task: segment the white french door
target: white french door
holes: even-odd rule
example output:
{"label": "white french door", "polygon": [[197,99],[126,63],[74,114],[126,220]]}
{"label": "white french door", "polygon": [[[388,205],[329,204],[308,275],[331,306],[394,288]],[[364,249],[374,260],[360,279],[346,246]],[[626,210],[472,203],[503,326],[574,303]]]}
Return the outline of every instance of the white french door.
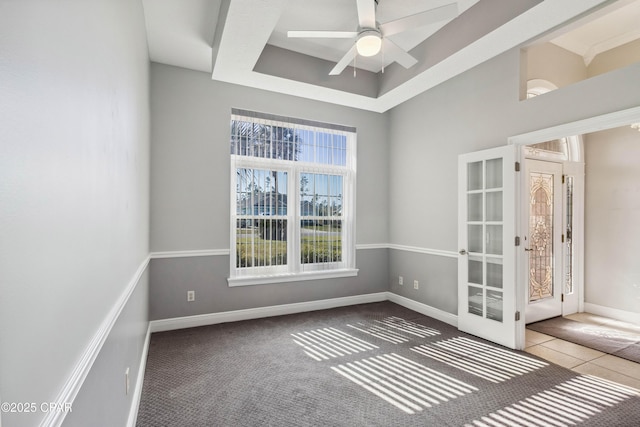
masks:
{"label": "white french door", "polygon": [[526,256],[522,267],[526,269],[527,297],[525,312],[526,324],[562,315],[563,311],[563,248],[562,244],[563,220],[562,164],[545,161],[526,159],[525,164],[523,182],[523,223],[524,227],[523,244]]}
{"label": "white french door", "polygon": [[460,155],[458,167],[459,183],[459,224],[458,291],[458,326],[460,330],[511,348],[516,348],[516,266],[515,225],[517,199],[516,194],[516,146],[506,146],[493,149]]}

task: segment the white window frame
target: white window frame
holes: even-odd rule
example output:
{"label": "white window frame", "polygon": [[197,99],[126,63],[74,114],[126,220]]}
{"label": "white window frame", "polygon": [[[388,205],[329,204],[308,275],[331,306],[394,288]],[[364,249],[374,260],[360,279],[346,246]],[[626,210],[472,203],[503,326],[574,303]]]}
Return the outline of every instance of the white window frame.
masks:
{"label": "white window frame", "polygon": [[[228,282],[229,287],[357,276],[358,272],[355,261],[356,142],[357,138],[355,129],[321,123],[233,109],[231,119],[251,120],[303,130],[320,131],[325,130],[346,136],[346,162],[344,166],[319,163],[264,158],[230,154],[230,275]],[[248,267],[236,267],[237,235],[237,221],[243,217],[237,214],[237,172],[239,168],[279,171],[287,173],[287,215],[268,216],[269,219],[283,219],[287,221],[287,264],[282,266]],[[331,175],[340,175],[343,181],[341,226],[342,260],[338,262],[301,264],[301,220],[312,219],[301,215],[301,195],[299,187],[300,179],[303,173]]]}

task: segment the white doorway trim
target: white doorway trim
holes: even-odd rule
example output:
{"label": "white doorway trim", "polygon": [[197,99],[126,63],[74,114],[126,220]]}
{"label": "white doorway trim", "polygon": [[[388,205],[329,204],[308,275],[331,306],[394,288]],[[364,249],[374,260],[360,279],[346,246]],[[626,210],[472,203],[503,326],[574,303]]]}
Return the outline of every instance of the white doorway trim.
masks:
{"label": "white doorway trim", "polygon": [[[508,138],[508,145],[514,145],[521,146],[533,144],[575,135],[580,135],[623,126],[627,126],[633,123],[640,122],[640,106],[631,108],[558,125],[514,136]],[[516,349],[523,349],[525,345],[525,321],[519,321],[516,326]],[[583,272],[580,271],[580,283],[578,283],[578,292],[580,292],[580,308],[581,312],[584,302],[584,287]],[[516,294],[520,296],[526,295],[526,281],[519,279]],[[516,303],[516,309],[524,314],[525,303],[524,298],[519,297]],[[519,257],[517,261],[522,262],[522,258]],[[584,257],[583,252],[578,255]],[[521,215],[518,211],[516,215]],[[583,270],[582,263],[580,269]]]}
{"label": "white doorway trim", "polygon": [[640,122],[640,106],[636,107],[568,123],[563,124],[518,135],[508,138],[508,144],[512,145],[527,145],[561,138],[574,135],[578,135],[633,124],[631,123]]}

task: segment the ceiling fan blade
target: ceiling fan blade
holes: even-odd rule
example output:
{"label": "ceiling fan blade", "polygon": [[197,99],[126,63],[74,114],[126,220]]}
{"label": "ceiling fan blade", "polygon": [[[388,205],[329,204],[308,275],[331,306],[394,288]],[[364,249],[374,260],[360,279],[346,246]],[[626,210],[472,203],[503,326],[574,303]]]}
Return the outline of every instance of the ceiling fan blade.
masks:
{"label": "ceiling fan blade", "polygon": [[452,3],[444,6],[432,9],[380,25],[380,30],[385,37],[400,33],[415,28],[417,28],[446,20],[454,18],[458,16],[458,8],[457,3]]}
{"label": "ceiling fan blade", "polygon": [[404,67],[408,69],[414,65],[419,61],[415,58],[390,40],[385,38],[383,41],[383,49],[385,57],[394,61],[398,63]]}
{"label": "ceiling fan blade", "polygon": [[290,38],[337,38],[341,39],[348,38],[354,38],[358,36],[358,32],[348,31],[288,31],[286,35]]}
{"label": "ceiling fan blade", "polygon": [[356,0],[357,4],[357,8],[359,23],[360,28],[376,28],[375,1],[376,0]]}
{"label": "ceiling fan blade", "polygon": [[330,72],[329,75],[339,75],[348,65],[354,58],[356,54],[356,46],[354,45],[343,57],[335,66]]}

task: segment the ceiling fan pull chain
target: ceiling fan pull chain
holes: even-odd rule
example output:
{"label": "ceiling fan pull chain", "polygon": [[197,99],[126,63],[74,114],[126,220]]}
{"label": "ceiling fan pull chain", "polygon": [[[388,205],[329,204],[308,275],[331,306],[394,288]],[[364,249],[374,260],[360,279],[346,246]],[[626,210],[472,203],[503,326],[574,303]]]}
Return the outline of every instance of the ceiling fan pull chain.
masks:
{"label": "ceiling fan pull chain", "polygon": [[356,75],[357,53],[354,56],[354,64],[353,66],[354,70],[353,77],[356,78]]}

